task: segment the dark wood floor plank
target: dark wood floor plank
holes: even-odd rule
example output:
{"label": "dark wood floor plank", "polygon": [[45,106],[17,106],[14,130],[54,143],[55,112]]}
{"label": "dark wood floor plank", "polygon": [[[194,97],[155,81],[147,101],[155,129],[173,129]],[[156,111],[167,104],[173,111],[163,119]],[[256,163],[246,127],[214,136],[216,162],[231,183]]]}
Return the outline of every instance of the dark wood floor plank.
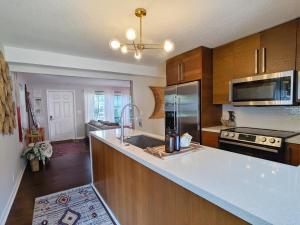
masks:
{"label": "dark wood floor plank", "polygon": [[[70,146],[63,143],[64,147],[68,148],[68,146],[72,148],[85,148],[86,151],[80,149],[71,153],[66,150],[67,154],[51,159],[44,170],[33,174],[30,169],[30,165],[28,164],[23,176],[20,186],[5,225],[28,225],[32,224],[32,220],[34,204],[34,199],[37,197],[47,195],[52,193],[87,184],[91,182],[90,167],[90,160],[88,146],[81,143],[70,143]],[[61,143],[53,144],[53,150],[60,148],[61,152]]]}

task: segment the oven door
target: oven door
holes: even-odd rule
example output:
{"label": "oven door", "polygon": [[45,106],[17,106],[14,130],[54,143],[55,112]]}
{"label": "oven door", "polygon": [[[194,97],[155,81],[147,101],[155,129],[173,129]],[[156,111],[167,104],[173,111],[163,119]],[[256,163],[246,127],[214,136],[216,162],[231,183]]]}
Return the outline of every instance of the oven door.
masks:
{"label": "oven door", "polygon": [[270,148],[269,150],[265,149],[265,150],[257,148],[256,147],[258,146],[253,145],[252,147],[251,144],[247,144],[236,142],[229,141],[221,139],[219,141],[220,145],[220,149],[245,155],[264,159],[278,162],[285,163],[285,155],[283,151],[279,149],[272,149]]}
{"label": "oven door", "polygon": [[230,100],[233,105],[293,105],[294,102],[293,95],[294,71],[287,71],[283,72],[256,76],[239,79],[232,80],[230,90]]}

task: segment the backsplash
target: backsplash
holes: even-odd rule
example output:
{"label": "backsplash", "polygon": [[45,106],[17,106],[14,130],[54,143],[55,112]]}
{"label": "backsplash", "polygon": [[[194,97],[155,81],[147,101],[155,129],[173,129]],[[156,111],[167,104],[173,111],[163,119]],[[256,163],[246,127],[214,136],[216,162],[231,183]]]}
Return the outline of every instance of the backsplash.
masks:
{"label": "backsplash", "polygon": [[237,126],[253,127],[258,128],[271,129],[293,131],[300,131],[300,106],[293,106],[289,107],[285,106],[265,107],[236,107],[229,105],[223,105],[223,115],[226,120],[228,117],[227,111],[232,110],[230,111],[235,111],[236,118],[236,122]]}

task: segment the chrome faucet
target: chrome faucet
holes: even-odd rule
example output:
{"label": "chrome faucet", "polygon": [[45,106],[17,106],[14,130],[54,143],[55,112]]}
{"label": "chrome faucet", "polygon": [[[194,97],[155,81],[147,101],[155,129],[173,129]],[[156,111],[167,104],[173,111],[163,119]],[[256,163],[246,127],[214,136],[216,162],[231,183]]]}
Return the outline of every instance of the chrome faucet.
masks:
{"label": "chrome faucet", "polygon": [[123,145],[124,141],[124,137],[125,135],[124,128],[124,120],[125,110],[127,107],[134,108],[134,106],[137,110],[138,116],[137,114],[138,119],[138,123],[141,128],[142,126],[142,122],[140,114],[140,110],[137,105],[129,103],[130,104],[126,104],[122,109],[121,114],[121,133],[120,140]]}

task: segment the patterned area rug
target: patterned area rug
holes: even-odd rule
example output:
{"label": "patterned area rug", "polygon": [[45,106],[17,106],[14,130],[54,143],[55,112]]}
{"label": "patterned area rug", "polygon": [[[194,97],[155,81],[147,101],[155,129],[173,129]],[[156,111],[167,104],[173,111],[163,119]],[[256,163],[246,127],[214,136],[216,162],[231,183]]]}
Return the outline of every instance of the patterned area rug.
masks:
{"label": "patterned area rug", "polygon": [[36,198],[35,202],[33,220],[33,225],[101,225],[113,225],[113,223],[93,189],[90,185],[86,185],[81,187],[75,188],[60,192]]}

